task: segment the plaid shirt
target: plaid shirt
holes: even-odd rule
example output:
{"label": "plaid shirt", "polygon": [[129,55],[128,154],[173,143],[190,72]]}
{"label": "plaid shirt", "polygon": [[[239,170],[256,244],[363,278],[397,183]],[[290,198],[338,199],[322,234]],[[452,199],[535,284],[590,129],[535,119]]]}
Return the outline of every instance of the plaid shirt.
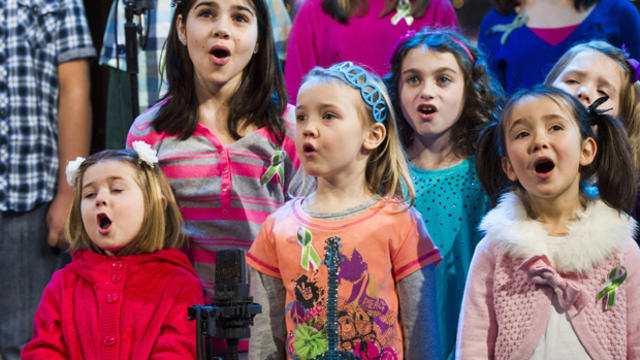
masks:
{"label": "plaid shirt", "polygon": [[57,114],[59,84],[57,69],[58,64],[80,58],[91,57],[95,55],[81,0],[0,0],[0,211],[30,211],[35,205],[54,199],[58,173]]}
{"label": "plaid shirt", "polygon": [[[141,112],[156,103],[159,97],[167,90],[168,86],[166,79],[162,80],[161,72],[163,60],[163,48],[170,29],[174,8],[170,6],[171,0],[157,0],[155,9],[149,12],[148,25],[145,18],[143,22],[143,27],[148,33],[148,38],[144,49],[138,37],[138,83],[139,107]],[[126,55],[124,51],[125,39],[124,27],[125,21],[125,8],[122,0],[113,0],[103,39],[103,46],[101,50],[99,63],[123,71],[127,71],[126,60]],[[273,28],[274,40],[279,60],[284,61],[286,52],[286,43],[291,26],[291,21],[283,0],[266,0],[270,11],[270,18]],[[117,22],[117,42],[120,51],[116,57],[115,35]],[[116,4],[118,16],[114,18]]]}

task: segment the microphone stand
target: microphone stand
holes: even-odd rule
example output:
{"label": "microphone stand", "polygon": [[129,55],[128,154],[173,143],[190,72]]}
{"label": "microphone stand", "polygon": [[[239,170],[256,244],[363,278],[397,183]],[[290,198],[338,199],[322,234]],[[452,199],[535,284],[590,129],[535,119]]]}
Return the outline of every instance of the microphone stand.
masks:
{"label": "microphone stand", "polygon": [[123,0],[125,7],[125,47],[127,70],[130,80],[131,98],[132,114],[133,118],[137,117],[139,113],[138,82],[137,76],[138,74],[138,66],[137,55],[138,49],[137,34],[142,32],[142,26],[136,24],[133,20],[134,15],[140,15],[151,10],[153,6],[151,0]]}

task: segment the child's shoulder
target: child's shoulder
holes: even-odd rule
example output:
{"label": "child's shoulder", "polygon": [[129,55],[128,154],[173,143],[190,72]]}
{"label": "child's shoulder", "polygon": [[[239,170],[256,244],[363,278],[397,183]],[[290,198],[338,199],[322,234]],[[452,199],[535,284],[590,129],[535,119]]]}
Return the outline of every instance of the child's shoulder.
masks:
{"label": "child's shoulder", "polygon": [[167,98],[157,103],[135,118],[135,119],[130,128],[127,140],[127,144],[130,145],[130,142],[139,139],[145,139],[148,143],[150,138],[156,138],[160,136],[155,130],[152,125],[152,123],[156,118],[160,110],[167,100]]}

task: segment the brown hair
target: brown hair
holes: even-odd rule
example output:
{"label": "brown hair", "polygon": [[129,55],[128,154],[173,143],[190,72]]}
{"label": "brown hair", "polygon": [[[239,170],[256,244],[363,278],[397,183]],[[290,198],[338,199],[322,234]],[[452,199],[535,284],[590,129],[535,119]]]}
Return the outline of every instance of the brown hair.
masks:
{"label": "brown hair", "polygon": [[[636,195],[637,173],[634,169],[630,145],[623,126],[619,120],[614,117],[601,113],[587,111],[577,99],[562,90],[555,88],[538,86],[532,89],[520,91],[513,95],[504,108],[499,121],[487,124],[479,136],[479,140],[476,165],[478,178],[495,206],[500,195],[509,190],[524,190],[518,182],[512,183],[506,176],[502,168],[502,158],[506,157],[505,124],[509,119],[514,108],[518,107],[521,100],[530,97],[550,99],[569,111],[579,127],[582,140],[591,137],[597,142],[597,153],[592,163],[579,169],[582,181],[597,176],[599,194],[601,199],[614,209],[630,212],[633,207]],[[598,125],[598,136],[594,136],[592,125]],[[581,183],[580,188],[581,194],[585,194],[585,185]]]}
{"label": "brown hair", "polygon": [[565,52],[561,58],[557,61],[549,72],[544,83],[547,86],[551,86],[558,78],[562,72],[575,57],[580,53],[587,51],[593,51],[598,52],[608,57],[617,63],[620,67],[623,77],[622,87],[620,90],[619,103],[619,112],[618,116],[625,126],[631,144],[635,167],[640,169],[640,82],[633,82],[634,70],[628,62],[625,53],[620,49],[604,41],[591,41],[575,45]]}
{"label": "brown hair", "polygon": [[[492,4],[497,11],[504,15],[507,15],[515,11],[515,8],[521,4],[521,0],[492,0]],[[600,0],[574,0],[574,8],[578,11],[587,9],[591,6]]]}
{"label": "brown hair", "polygon": [[[344,24],[348,23],[349,19],[354,16],[363,17],[368,11],[368,5],[367,0],[323,0],[321,4],[323,11],[339,22]],[[429,6],[431,0],[416,0],[414,4],[411,7],[411,15],[415,18],[422,18]],[[395,10],[397,5],[400,0],[385,0],[385,6],[379,15],[380,19]]]}
{"label": "brown hair", "polygon": [[[435,51],[451,53],[455,58],[462,71],[465,83],[464,96],[464,106],[459,118],[451,128],[451,133],[456,135],[450,139],[453,143],[452,150],[456,156],[466,158],[474,153],[475,136],[480,127],[488,121],[496,121],[501,108],[503,96],[502,88],[490,73],[488,66],[481,51],[474,47],[462,36],[454,31],[444,30],[432,31],[428,29],[424,29],[397,46],[390,60],[391,72],[385,78],[393,104],[396,109],[401,109],[399,89],[399,84],[402,74],[402,62],[410,50],[422,46]],[[412,144],[415,132],[400,110],[397,115],[401,141],[406,149]],[[473,62],[466,51],[460,44],[463,44],[473,57]]]}
{"label": "brown hair", "polygon": [[70,245],[70,251],[74,252],[80,249],[88,249],[98,253],[103,253],[103,250],[94,245],[86,231],[82,222],[81,207],[83,176],[87,169],[97,163],[105,161],[120,161],[127,164],[136,170],[135,181],[142,191],[144,196],[144,208],[145,214],[141,228],[134,241],[128,244],[118,252],[118,255],[127,255],[145,253],[151,253],[161,249],[180,247],[184,240],[180,232],[183,221],[181,214],[169,184],[163,172],[157,165],[152,167],[140,159],[134,150],[104,150],[88,157],[79,167],[74,182],[74,195],[72,204],[65,228],[65,233]]}
{"label": "brown hair", "polygon": [[[254,54],[242,73],[242,81],[229,103],[229,114],[226,120],[229,132],[234,139],[240,139],[238,131],[241,125],[254,125],[258,128],[266,127],[279,138],[284,136],[284,121],[281,116],[285,111],[288,101],[283,78],[276,55],[268,10],[264,0],[248,0],[255,6],[258,30],[258,52]],[[187,47],[179,41],[177,27],[178,15],[182,15],[182,21],[186,23],[187,15],[197,0],[183,0],[177,3],[166,45],[166,73],[169,86],[168,93],[162,98],[167,101],[160,109],[152,124],[157,132],[165,131],[171,134],[178,134],[182,141],[192,135],[198,122],[198,102],[195,92],[193,64],[190,60]],[[247,123],[240,123],[245,118]]]}

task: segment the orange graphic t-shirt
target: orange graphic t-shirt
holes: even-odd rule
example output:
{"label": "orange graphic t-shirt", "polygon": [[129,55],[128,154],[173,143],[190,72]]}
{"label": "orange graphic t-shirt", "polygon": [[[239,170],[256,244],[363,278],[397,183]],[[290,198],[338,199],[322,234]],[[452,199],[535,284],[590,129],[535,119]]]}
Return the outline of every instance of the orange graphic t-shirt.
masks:
{"label": "orange graphic t-shirt", "polygon": [[396,282],[426,265],[439,262],[441,258],[439,251],[430,239],[418,212],[412,208],[398,212],[404,205],[382,199],[369,209],[346,219],[330,221],[311,217],[301,208],[302,199],[298,198],[289,202],[268,217],[247,255],[247,264],[266,275],[282,279],[286,292],[286,306],[285,311],[287,330],[286,350],[289,359],[298,359],[296,351],[305,351],[294,345],[297,336],[307,336],[311,333],[325,334],[328,276],[327,267],[322,264],[325,252],[325,239],[337,235],[341,240],[341,262],[338,274],[338,328],[340,349],[351,351],[363,359],[403,359],[403,340],[399,315]]}

